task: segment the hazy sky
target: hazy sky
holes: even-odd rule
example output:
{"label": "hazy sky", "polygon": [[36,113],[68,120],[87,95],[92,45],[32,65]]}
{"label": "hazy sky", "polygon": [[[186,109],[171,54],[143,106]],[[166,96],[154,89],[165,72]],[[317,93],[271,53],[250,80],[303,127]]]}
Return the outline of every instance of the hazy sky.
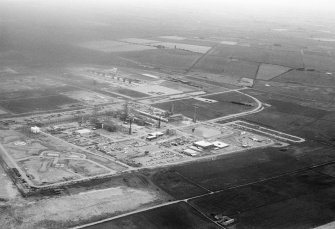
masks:
{"label": "hazy sky", "polygon": [[246,10],[249,9],[259,9],[261,10],[266,9],[275,11],[279,9],[314,10],[330,10],[335,11],[335,0],[261,0],[1,0],[0,2],[25,4],[45,6],[46,7],[90,8],[110,8],[121,6],[137,6],[150,8],[153,7],[168,7],[169,10],[178,7],[183,7],[197,9],[211,9],[216,11],[223,10],[227,8],[242,9]]}

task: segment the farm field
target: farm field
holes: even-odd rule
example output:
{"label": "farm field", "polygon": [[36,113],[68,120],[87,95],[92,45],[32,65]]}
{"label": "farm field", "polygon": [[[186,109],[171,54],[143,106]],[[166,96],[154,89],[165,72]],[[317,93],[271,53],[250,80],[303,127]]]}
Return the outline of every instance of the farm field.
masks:
{"label": "farm field", "polygon": [[335,87],[329,87],[307,86],[294,83],[283,83],[275,82],[261,81],[257,81],[254,85],[254,89],[261,91],[282,95],[283,97],[295,99],[299,99],[302,101],[312,102],[315,101],[319,104],[327,103],[334,104],[335,98]]}
{"label": "farm field", "polygon": [[123,95],[135,98],[141,98],[151,96],[149,95],[144,93],[129,89],[125,88],[116,88],[118,89],[114,89],[113,92],[119,93]]}
{"label": "farm field", "polygon": [[156,95],[165,95],[178,94],[183,92],[176,89],[175,88],[167,87],[160,85],[150,83],[144,84],[134,87],[131,88],[141,93],[147,94],[155,96]]}
{"label": "farm field", "polygon": [[90,92],[81,90],[77,91],[79,90],[75,91],[74,91],[62,93],[64,95],[71,98],[82,102],[88,105],[94,105],[113,102],[119,101],[118,99],[109,97],[110,96],[100,94],[95,92]]}
{"label": "farm field", "polygon": [[[335,182],[335,178],[312,171],[307,171],[292,175],[284,176],[271,180],[257,183],[243,187],[227,190],[213,195],[197,198],[191,201],[191,204],[198,207],[210,217],[213,214],[217,214],[222,213],[238,220],[237,228],[250,228],[250,226],[257,228],[302,228],[311,227],[330,222],[333,218],[334,211],[329,204],[331,204],[332,200]],[[287,220],[279,220],[284,217]],[[316,191],[311,192],[311,189]]]}
{"label": "farm field", "polygon": [[245,105],[232,103],[233,102],[237,102],[248,103],[252,104],[254,101],[250,98],[243,95],[239,93],[233,92],[227,92],[229,93],[215,94],[217,95],[206,96],[200,97],[207,99],[215,100],[217,102],[210,103],[201,101],[194,99],[183,99],[170,102],[161,103],[153,104],[153,106],[164,110],[169,110],[174,103],[174,113],[180,113],[186,116],[186,117],[193,118],[194,114],[194,106],[197,106],[197,119],[202,121],[217,118],[231,114],[234,114],[253,109],[253,105],[249,106]]}
{"label": "farm field", "polygon": [[[153,181],[165,191],[177,199],[187,198],[192,194],[184,193],[183,188],[189,190],[192,186],[195,189],[189,193],[201,194],[207,190],[214,191],[233,187],[237,185],[243,185],[280,174],[302,168],[306,166],[305,162],[298,160],[295,156],[295,152],[299,151],[299,147],[288,147],[284,152],[278,148],[263,148],[223,155],[219,157],[214,161],[205,161],[171,167],[168,171],[157,172],[154,177]],[[310,147],[317,151],[321,148],[314,147]]]}
{"label": "farm field", "polygon": [[169,194],[177,199],[183,199],[187,198],[208,193],[208,191],[195,183],[191,182],[173,169],[169,170],[164,170],[156,172],[151,179],[155,184],[156,185]]}
{"label": "farm field", "polygon": [[326,71],[335,72],[335,61],[333,57],[326,56],[312,55],[308,55],[304,54],[303,57],[304,64],[307,69],[314,69],[320,71]]}
{"label": "farm field", "polygon": [[272,105],[271,107],[267,108],[261,112],[245,117],[245,120],[253,122],[278,130],[282,131],[302,137],[308,140],[329,144],[333,144],[335,136],[334,135],[335,126],[332,120],[333,112],[322,109],[324,108],[315,107],[313,102],[312,104],[306,102],[300,105],[301,101],[289,98],[281,97],[276,94],[261,92],[250,90],[249,93],[264,102]]}
{"label": "farm field", "polygon": [[261,64],[258,70],[257,74],[256,79],[265,80],[270,80],[290,70],[290,68],[285,67],[277,65],[263,64]]}
{"label": "farm field", "polygon": [[197,53],[201,53],[203,54],[210,50],[212,48],[208,46],[193,45],[184,43],[175,43],[165,42],[161,42],[159,43],[155,43],[155,45],[160,45],[170,49],[178,49],[193,52]]}
{"label": "farm field", "polygon": [[55,96],[51,96],[23,99],[25,98],[19,99],[15,99],[3,101],[0,101],[0,107],[2,107],[16,114],[17,114],[40,111],[45,111],[59,109],[69,108],[75,106],[80,106],[79,101],[75,100],[63,95],[53,95]]}
{"label": "farm field", "polygon": [[191,229],[195,228],[210,229],[216,229],[220,228],[220,227],[211,222],[185,203],[181,203],[183,202],[143,212],[120,218],[90,227],[91,226],[86,227],[87,229],[94,228],[104,229],[111,228],[116,228],[125,229],[127,228],[140,229],[144,228],[149,229]]}
{"label": "farm field", "polygon": [[187,85],[183,85],[175,82],[168,81],[164,81],[159,85],[166,87],[176,90],[183,92],[189,92],[193,91],[198,90],[198,88]]}
{"label": "farm field", "polygon": [[303,67],[303,63],[301,53],[297,51],[271,50],[273,49],[262,49],[253,47],[249,47],[225,45],[220,45],[211,52],[211,55],[217,56],[225,58],[232,58],[247,61],[259,63],[263,63],[284,66],[294,68],[299,68]]}
{"label": "farm field", "polygon": [[156,68],[169,69],[175,70],[179,71],[188,69],[197,58],[200,57],[200,54],[178,49],[158,49],[156,50],[149,50],[138,52],[130,52],[121,54],[121,56],[127,59],[138,62],[143,64],[152,66]]}
{"label": "farm field", "polygon": [[334,87],[335,85],[335,79],[334,75],[328,75],[324,73],[316,71],[310,72],[312,71],[304,71],[292,70],[273,79],[273,81],[285,83],[295,83],[303,85],[305,84],[308,85],[322,86],[327,87]]}
{"label": "farm field", "polygon": [[122,39],[119,41],[128,43],[143,44],[150,44],[157,43],[160,41],[148,39],[138,38],[126,38]]}
{"label": "farm field", "polygon": [[237,77],[238,78],[246,77],[251,78],[255,78],[255,76],[257,72],[259,64],[257,63],[247,61],[239,60],[233,60],[223,57],[216,56],[214,55],[207,55],[207,56],[199,61],[192,69],[206,72],[220,74]]}
{"label": "farm field", "polygon": [[122,42],[110,40],[102,40],[100,41],[92,41],[79,44],[79,46],[85,48],[103,52],[122,52],[141,51],[146,50],[157,49],[156,48],[149,46],[133,44]]}
{"label": "farm field", "polygon": [[[40,92],[47,93],[52,93],[65,91],[74,89],[67,85],[58,81],[39,75],[34,75],[26,74],[24,75],[20,75],[8,76],[8,75],[1,77],[1,81],[0,89],[1,99],[6,99],[7,97],[2,96],[8,96],[8,98],[17,98],[17,96],[12,96],[14,95],[22,93],[22,96],[26,96],[27,92],[32,94],[36,93],[38,96]],[[50,90],[52,91],[47,91],[47,89]]]}
{"label": "farm field", "polygon": [[285,152],[280,151],[280,149],[271,147],[264,149],[256,149],[245,152],[241,152],[230,155],[223,155],[221,158],[214,161],[201,162],[175,168],[176,171],[186,177],[190,180],[212,191],[218,190],[252,182],[260,179],[269,177],[304,167],[305,165],[292,156],[293,149],[290,149]]}

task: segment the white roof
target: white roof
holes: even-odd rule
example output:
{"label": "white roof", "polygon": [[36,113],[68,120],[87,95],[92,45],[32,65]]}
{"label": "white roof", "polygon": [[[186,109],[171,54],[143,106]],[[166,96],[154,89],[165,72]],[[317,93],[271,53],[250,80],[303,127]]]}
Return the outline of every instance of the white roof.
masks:
{"label": "white roof", "polygon": [[208,147],[212,145],[213,145],[213,144],[207,141],[203,140],[195,142],[194,143],[194,144],[202,147]]}
{"label": "white roof", "polygon": [[86,134],[91,132],[91,130],[89,129],[82,129],[75,131],[80,134]]}
{"label": "white roof", "polygon": [[196,151],[191,149],[185,149],[184,152],[192,156],[195,156],[199,154],[200,153]]}
{"label": "white roof", "polygon": [[212,143],[215,147],[222,148],[229,146],[230,145],[223,142],[217,141],[216,141]]}

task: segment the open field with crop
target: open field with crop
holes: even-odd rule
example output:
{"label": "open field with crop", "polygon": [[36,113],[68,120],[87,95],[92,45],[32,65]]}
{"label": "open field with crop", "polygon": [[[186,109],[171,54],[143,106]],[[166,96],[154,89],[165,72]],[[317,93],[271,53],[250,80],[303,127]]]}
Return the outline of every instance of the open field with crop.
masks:
{"label": "open field with crop", "polygon": [[[127,228],[140,229],[144,228],[149,229],[191,229],[195,228],[210,229],[218,229],[219,227],[201,215],[196,211],[185,203],[178,203],[175,204],[147,211],[120,218],[115,220],[99,224],[98,227],[100,229],[116,228],[125,229]],[[93,228],[97,228],[97,226],[93,226],[91,227],[87,227],[87,229]]]}
{"label": "open field with crop", "polygon": [[63,95],[53,95],[55,96],[50,96],[34,98],[20,99],[15,99],[3,101],[0,102],[0,106],[16,114],[32,112],[52,110],[66,108],[73,106],[79,106],[78,101]]}

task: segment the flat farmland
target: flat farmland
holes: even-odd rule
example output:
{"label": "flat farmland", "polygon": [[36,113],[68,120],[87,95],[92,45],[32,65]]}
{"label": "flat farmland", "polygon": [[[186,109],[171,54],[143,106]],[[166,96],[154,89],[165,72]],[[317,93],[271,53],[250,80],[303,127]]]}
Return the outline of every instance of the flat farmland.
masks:
{"label": "flat farmland", "polygon": [[245,77],[251,78],[255,78],[255,76],[257,72],[259,64],[254,62],[250,62],[241,60],[236,60],[232,61],[223,57],[220,57],[212,55],[207,55],[205,58],[201,59],[201,61],[196,64],[193,69],[212,73],[236,76],[240,78]]}
{"label": "flat farmland", "polygon": [[335,124],[332,118],[334,113],[323,109],[315,108],[314,109],[313,104],[300,105],[300,100],[298,100],[282,97],[281,98],[275,94],[262,92],[250,91],[246,92],[263,101],[272,105],[268,108],[267,108],[261,112],[244,117],[245,120],[260,124],[268,127],[295,135],[310,140],[333,144],[335,136],[334,137]]}
{"label": "flat farmland", "polygon": [[175,171],[173,170],[170,170],[166,171],[159,171],[155,173],[152,179],[155,185],[156,185],[172,196],[178,199],[183,199],[187,198],[208,193],[208,191],[200,187],[196,184],[191,182],[185,178]]}
{"label": "flat farmland", "polygon": [[280,174],[284,172],[292,171],[304,167],[304,163],[299,162],[293,155],[294,149],[289,149],[284,152],[277,148],[273,148],[269,147],[269,148],[249,150],[251,151],[238,152],[230,155],[225,155],[215,161],[209,161],[201,162],[174,168],[179,173],[190,180],[212,191],[218,190],[252,182],[262,179]]}
{"label": "flat farmland", "polygon": [[69,86],[65,86],[61,87],[52,87],[41,89],[18,90],[17,90],[9,92],[1,92],[0,95],[0,100],[19,99],[24,98],[40,97],[47,96],[58,95],[59,93],[63,93],[70,92],[76,90],[76,88]]}
{"label": "flat farmland", "polygon": [[184,92],[189,92],[198,90],[198,88],[187,85],[182,84],[170,81],[165,81],[161,83],[160,84],[160,85],[166,87],[176,90]]}
{"label": "flat farmland", "polygon": [[153,106],[165,110],[169,110],[174,103],[174,109],[175,113],[181,113],[187,117],[192,118],[194,114],[194,106],[197,106],[197,119],[202,121],[217,118],[228,115],[238,113],[252,109],[252,106],[248,106],[237,104],[231,102],[236,102],[253,103],[254,101],[250,98],[242,94],[234,92],[225,93],[209,96],[201,97],[214,100],[218,102],[210,103],[201,101],[194,99],[186,99],[178,100],[171,102],[153,104]]}
{"label": "flat farmland", "polygon": [[6,101],[0,101],[0,107],[2,107],[9,111],[15,113],[13,114],[29,113],[27,112],[45,111],[59,109],[61,109],[72,104],[77,104],[78,106],[79,101],[75,100],[63,95],[51,95],[53,96],[40,97],[34,98],[5,100]]}
{"label": "flat farmland", "polygon": [[290,70],[290,68],[285,67],[277,65],[265,64],[261,64],[258,70],[256,78],[258,79],[265,80],[269,80],[278,76],[285,73],[286,72]]}
{"label": "flat farmland", "polygon": [[103,52],[121,52],[140,51],[145,50],[156,49],[156,48],[149,46],[133,44],[122,42],[110,40],[102,40],[98,41],[94,41],[86,42],[79,44],[79,46],[85,48]]}
{"label": "flat farmland", "polygon": [[121,54],[124,58],[133,60],[141,63],[159,68],[166,68],[176,70],[185,70],[189,68],[196,59],[200,57],[200,54],[176,49],[158,49],[156,50],[150,50],[138,52],[130,52]]}
{"label": "flat farmland", "polygon": [[162,42],[160,43],[155,43],[155,45],[161,45],[167,48],[172,49],[179,49],[193,52],[198,53],[200,53],[204,54],[205,53],[211,49],[211,47],[207,46],[194,45],[183,43],[174,43],[166,42]]}
{"label": "flat farmland", "polygon": [[316,71],[303,71],[293,70],[279,76],[274,79],[273,80],[277,82],[288,83],[296,83],[304,85],[305,84],[313,85],[318,86],[335,87],[335,79],[334,75],[328,75],[324,73]]}
{"label": "flat farmland", "polygon": [[325,86],[321,87],[306,85],[302,85],[294,83],[285,83],[262,81],[258,81],[253,85],[256,90],[264,91],[264,92],[280,94],[284,97],[293,99],[298,98],[302,100],[318,101],[318,103],[325,103],[329,102],[334,104],[335,100],[335,88],[330,86]]}
{"label": "flat farmland", "polygon": [[228,58],[234,58],[246,61],[271,64],[278,65],[295,68],[299,68],[303,67],[303,63],[301,53],[297,51],[274,50],[272,49],[262,49],[253,47],[249,47],[225,45],[221,45],[214,49],[211,53],[211,55],[223,57]]}
{"label": "flat farmland", "polygon": [[333,57],[326,56],[312,55],[305,55],[307,54],[303,55],[303,59],[305,67],[308,68],[315,69],[321,71],[328,71],[335,72],[335,61]]}
{"label": "flat farmland", "polygon": [[162,207],[147,211],[134,214],[124,217],[92,226],[84,227],[90,229],[106,229],[115,228],[124,229],[128,228],[137,229],[191,229],[197,228],[206,229],[219,229],[220,227],[215,224],[211,222],[195,210],[185,203],[182,202]]}
{"label": "flat farmland", "polygon": [[191,204],[196,206],[208,215],[222,213],[238,220],[237,228],[306,228],[316,226],[334,220],[334,209],[332,206],[334,196],[335,182],[335,178],[312,171],[307,171],[291,175],[283,176],[275,179],[224,191],[216,194],[198,198],[191,201]]}
{"label": "flat farmland", "polygon": [[143,93],[133,90],[125,88],[118,88],[112,91],[123,95],[124,95],[134,98],[141,98],[150,96],[150,95]]}

